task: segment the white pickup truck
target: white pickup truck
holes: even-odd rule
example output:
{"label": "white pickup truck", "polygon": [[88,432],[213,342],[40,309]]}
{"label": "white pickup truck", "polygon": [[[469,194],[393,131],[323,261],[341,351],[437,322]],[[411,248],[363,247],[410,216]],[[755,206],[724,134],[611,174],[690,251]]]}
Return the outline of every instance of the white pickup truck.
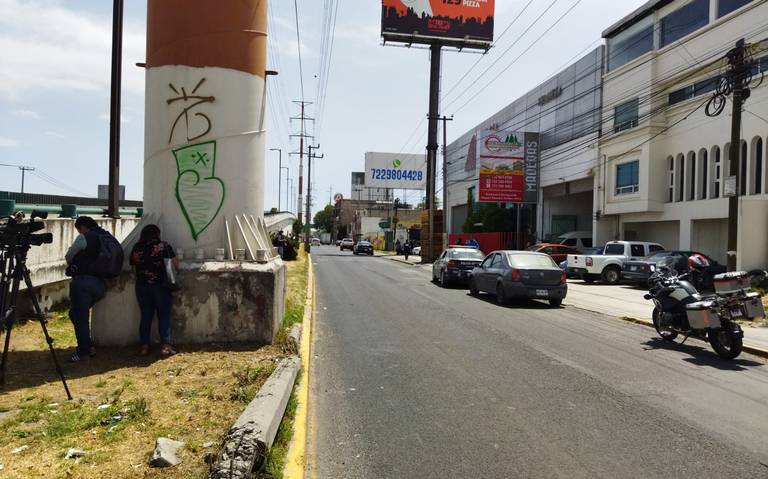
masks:
{"label": "white pickup truck", "polygon": [[606,243],[603,255],[586,255],[576,254],[567,256],[568,274],[581,278],[589,284],[598,279],[609,284],[617,284],[621,279],[621,273],[625,261],[633,261],[641,259],[657,251],[666,250],[663,246],[656,243],[628,241],[615,241]]}

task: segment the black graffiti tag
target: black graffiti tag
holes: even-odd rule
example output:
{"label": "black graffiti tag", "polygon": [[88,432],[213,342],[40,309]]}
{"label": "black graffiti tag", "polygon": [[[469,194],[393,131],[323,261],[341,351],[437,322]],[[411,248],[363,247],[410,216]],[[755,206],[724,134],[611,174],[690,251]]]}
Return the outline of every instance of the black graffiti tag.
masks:
{"label": "black graffiti tag", "polygon": [[169,84],[170,89],[178,96],[170,98],[166,101],[168,105],[181,101],[185,107],[176,118],[171,128],[168,141],[169,145],[171,143],[177,126],[183,117],[186,128],[186,140],[189,142],[199,139],[209,133],[212,127],[211,119],[205,113],[195,112],[193,116],[204,122],[205,126],[201,134],[190,136],[190,114],[192,110],[206,103],[213,103],[216,97],[210,96],[203,96],[195,94],[207,79],[204,78],[199,81],[190,94],[187,93],[184,87],[177,89],[173,84]]}

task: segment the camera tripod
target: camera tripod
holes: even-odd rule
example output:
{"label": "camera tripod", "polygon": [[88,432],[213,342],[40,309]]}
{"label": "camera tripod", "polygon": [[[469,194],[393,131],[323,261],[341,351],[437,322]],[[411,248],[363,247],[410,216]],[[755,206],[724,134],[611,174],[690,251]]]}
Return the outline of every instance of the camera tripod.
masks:
{"label": "camera tripod", "polygon": [[0,384],[4,384],[12,329],[16,321],[18,295],[21,282],[24,281],[34,308],[36,319],[40,324],[51,354],[57,372],[65,389],[68,400],[72,399],[64,374],[53,347],[54,340],[50,335],[46,326],[46,320],[41,308],[30,277],[30,272],[26,264],[28,252],[30,248],[29,244],[14,245],[0,246],[0,314],[0,329],[5,330],[5,338],[0,367]]}

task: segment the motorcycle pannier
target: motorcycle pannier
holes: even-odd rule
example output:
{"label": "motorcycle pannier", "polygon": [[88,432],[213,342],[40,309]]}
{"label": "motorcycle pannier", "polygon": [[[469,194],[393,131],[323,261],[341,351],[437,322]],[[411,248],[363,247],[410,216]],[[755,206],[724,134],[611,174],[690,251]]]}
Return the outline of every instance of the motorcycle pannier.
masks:
{"label": "motorcycle pannier", "polygon": [[732,272],[715,275],[713,279],[714,287],[716,293],[721,294],[737,293],[738,292],[751,289],[750,276],[747,272]]}
{"label": "motorcycle pannier", "polygon": [[713,311],[710,308],[712,303],[706,302],[696,302],[686,306],[686,312],[688,321],[692,329],[720,328],[721,324],[719,316]]}
{"label": "motorcycle pannier", "polygon": [[745,301],[745,311],[747,319],[756,319],[765,317],[765,310],[763,306],[762,299],[758,293],[749,293],[747,298]]}

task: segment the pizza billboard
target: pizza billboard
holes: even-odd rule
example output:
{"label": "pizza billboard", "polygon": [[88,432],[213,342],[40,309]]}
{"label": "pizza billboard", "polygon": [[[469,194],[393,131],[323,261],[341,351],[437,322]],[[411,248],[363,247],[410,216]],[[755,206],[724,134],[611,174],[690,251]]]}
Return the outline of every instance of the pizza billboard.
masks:
{"label": "pizza billboard", "polygon": [[422,190],[426,188],[426,177],[427,171],[425,154],[401,154],[366,152],[365,157],[365,186],[373,188],[412,189]]}
{"label": "pizza billboard", "polygon": [[493,42],[495,0],[382,0],[382,36],[385,40],[410,43],[432,43],[437,41],[458,46],[482,48],[486,48]]}
{"label": "pizza billboard", "polygon": [[539,186],[540,154],[539,133],[486,131],[477,138],[479,155],[478,188],[478,202],[537,203]]}

